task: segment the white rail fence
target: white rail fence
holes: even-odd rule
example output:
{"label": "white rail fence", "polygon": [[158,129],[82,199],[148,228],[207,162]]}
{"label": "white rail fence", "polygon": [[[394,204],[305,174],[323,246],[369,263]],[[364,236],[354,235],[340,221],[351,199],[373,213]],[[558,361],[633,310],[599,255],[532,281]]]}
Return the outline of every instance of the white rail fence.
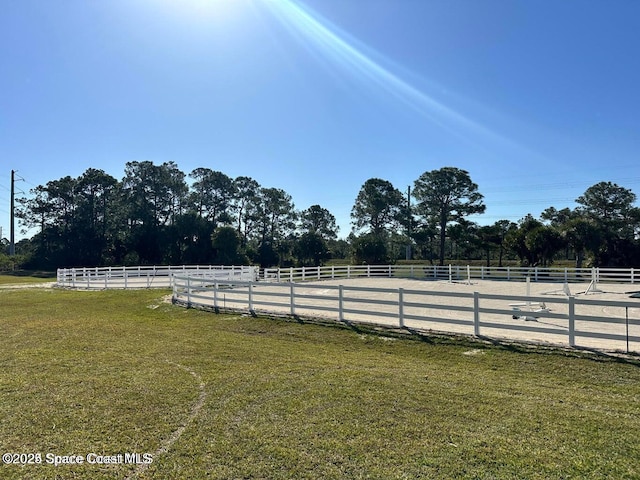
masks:
{"label": "white rail fence", "polygon": [[[235,310],[297,316],[326,317],[343,322],[359,322],[424,331],[427,330],[530,342],[539,342],[576,347],[640,352],[640,301],[583,300],[572,296],[544,297],[416,290],[399,288],[380,288],[272,282],[220,281],[178,274],[174,276],[173,303],[216,310]],[[511,305],[515,302],[547,305],[551,307],[535,313],[524,313],[519,318]]]}
{"label": "white rail fence", "polygon": [[262,274],[262,278],[267,281],[286,282],[294,282],[343,278],[368,277],[392,277],[403,278],[436,279],[453,281],[488,280],[523,281],[528,277],[533,281],[568,283],[585,281],[627,283],[633,284],[640,282],[640,269],[628,268],[579,268],[505,267],[412,265],[368,265],[354,266],[347,265],[343,266],[306,267],[292,268],[275,268],[265,269]]}
{"label": "white rail fence", "polygon": [[171,287],[171,276],[176,274],[189,275],[212,275],[222,279],[238,279],[247,281],[260,279],[271,282],[295,282],[344,278],[367,277],[380,277],[436,279],[460,282],[475,280],[523,281],[528,277],[534,282],[540,281],[566,283],[591,281],[595,287],[599,282],[631,283],[640,283],[640,269],[628,268],[546,268],[463,266],[395,265],[330,266],[322,267],[274,268],[261,270],[254,266],[195,266],[148,266],[79,268],[57,269],[57,284],[62,287],[99,289],[114,288],[138,288]]}
{"label": "white rail fence", "polygon": [[198,275],[208,279],[254,281],[258,279],[259,271],[257,267],[247,266],[196,266],[146,266],[124,267],[105,267],[58,269],[57,274],[57,286],[69,288],[102,289],[113,288],[117,289],[142,288],[156,288],[171,287],[173,276],[177,274],[188,275]]}

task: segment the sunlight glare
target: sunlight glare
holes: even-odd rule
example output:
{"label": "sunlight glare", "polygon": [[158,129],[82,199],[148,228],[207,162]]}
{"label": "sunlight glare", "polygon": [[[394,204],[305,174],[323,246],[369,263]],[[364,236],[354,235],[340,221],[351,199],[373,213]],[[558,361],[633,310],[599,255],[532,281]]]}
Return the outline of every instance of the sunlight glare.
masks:
{"label": "sunlight glare", "polygon": [[510,140],[496,133],[443,103],[427,93],[418,89],[369,56],[345,35],[328,22],[296,0],[263,0],[263,2],[290,33],[300,41],[311,45],[314,50],[342,71],[367,85],[374,86],[387,96],[402,103],[433,123],[458,137],[475,144],[492,145],[499,145],[510,148],[521,148]]}
{"label": "sunlight glare", "polygon": [[245,2],[241,0],[153,0],[153,3],[161,8],[166,14],[171,16],[175,20],[186,22],[199,23],[216,22],[218,23],[225,22],[238,13],[240,7],[244,6]]}

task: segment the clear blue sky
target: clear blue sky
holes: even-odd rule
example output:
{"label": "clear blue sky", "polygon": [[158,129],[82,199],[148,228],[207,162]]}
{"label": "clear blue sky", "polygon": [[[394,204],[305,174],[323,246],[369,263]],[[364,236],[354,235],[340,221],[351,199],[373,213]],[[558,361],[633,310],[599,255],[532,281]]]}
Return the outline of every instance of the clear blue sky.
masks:
{"label": "clear blue sky", "polygon": [[384,178],[404,192],[425,171],[451,166],[467,169],[485,197],[487,213],[474,219],[483,224],[506,218],[516,221],[530,212],[536,216],[548,206],[573,207],[575,198],[597,181],[613,181],[640,194],[640,2],[632,0],[595,1],[459,0],[0,0],[0,226],[8,237],[10,169],[15,169],[23,180],[16,185],[23,191],[67,175],[78,176],[92,166],[122,179],[126,161],[175,161],[186,174],[199,166],[219,170],[232,177],[250,175],[263,186],[281,188],[291,194],[298,210],[318,203],[336,215],[344,237],[350,232],[349,214],[360,187],[370,177]]}

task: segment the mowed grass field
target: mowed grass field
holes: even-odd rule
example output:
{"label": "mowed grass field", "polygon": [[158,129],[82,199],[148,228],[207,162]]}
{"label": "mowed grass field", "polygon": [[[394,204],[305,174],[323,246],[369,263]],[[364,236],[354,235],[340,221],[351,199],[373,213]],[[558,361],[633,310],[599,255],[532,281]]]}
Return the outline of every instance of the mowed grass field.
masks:
{"label": "mowed grass field", "polygon": [[[169,291],[155,290],[94,292],[34,289],[0,291],[0,454],[41,454],[42,464],[0,464],[0,479],[148,478],[177,479],[342,479],[489,478],[493,479],[640,478],[640,362],[590,354],[471,342],[467,340],[385,333],[355,327],[211,313],[177,307],[162,301]],[[152,464],[87,464],[88,455],[113,457],[127,453],[151,454]],[[83,464],[53,466],[46,462],[46,455],[81,455]]]}
{"label": "mowed grass field", "polygon": [[18,285],[33,284],[49,282],[56,282],[56,277],[55,273],[32,273],[20,272],[16,274],[0,274],[0,286],[9,285]]}

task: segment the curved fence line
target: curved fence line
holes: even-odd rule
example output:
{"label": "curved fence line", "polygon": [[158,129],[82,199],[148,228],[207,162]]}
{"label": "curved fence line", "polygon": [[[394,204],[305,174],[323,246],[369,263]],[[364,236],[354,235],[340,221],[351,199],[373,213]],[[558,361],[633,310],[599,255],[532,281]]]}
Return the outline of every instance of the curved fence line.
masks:
{"label": "curved fence line", "polygon": [[365,323],[390,327],[457,334],[496,339],[507,339],[524,342],[539,342],[563,346],[640,352],[640,304],[636,301],[624,301],[543,295],[531,296],[469,292],[434,291],[402,288],[385,288],[309,283],[214,281],[198,277],[175,275],[172,299],[175,304],[219,311],[243,311],[315,318],[327,318],[341,322]]}
{"label": "curved fence line", "polygon": [[61,287],[98,289],[117,288],[163,288],[172,286],[171,277],[176,274],[189,275],[207,275],[221,279],[260,280],[271,282],[298,282],[344,278],[371,277],[408,278],[442,280],[461,282],[477,280],[524,281],[528,278],[534,282],[578,283],[591,282],[593,289],[597,289],[597,284],[610,282],[635,284],[640,282],[640,269],[628,268],[572,268],[512,267],[410,265],[358,265],[276,268],[268,268],[263,270],[253,266],[232,266],[195,265],[191,266],[158,266],[102,267],[57,269],[57,285]]}
{"label": "curved fence line", "polygon": [[172,287],[172,277],[177,274],[197,276],[211,279],[252,281],[258,279],[259,268],[251,266],[216,266],[210,265],[204,266],[197,265],[193,266],[146,266],[124,267],[104,267],[57,269],[57,286],[68,288],[101,289],[163,288]]}

